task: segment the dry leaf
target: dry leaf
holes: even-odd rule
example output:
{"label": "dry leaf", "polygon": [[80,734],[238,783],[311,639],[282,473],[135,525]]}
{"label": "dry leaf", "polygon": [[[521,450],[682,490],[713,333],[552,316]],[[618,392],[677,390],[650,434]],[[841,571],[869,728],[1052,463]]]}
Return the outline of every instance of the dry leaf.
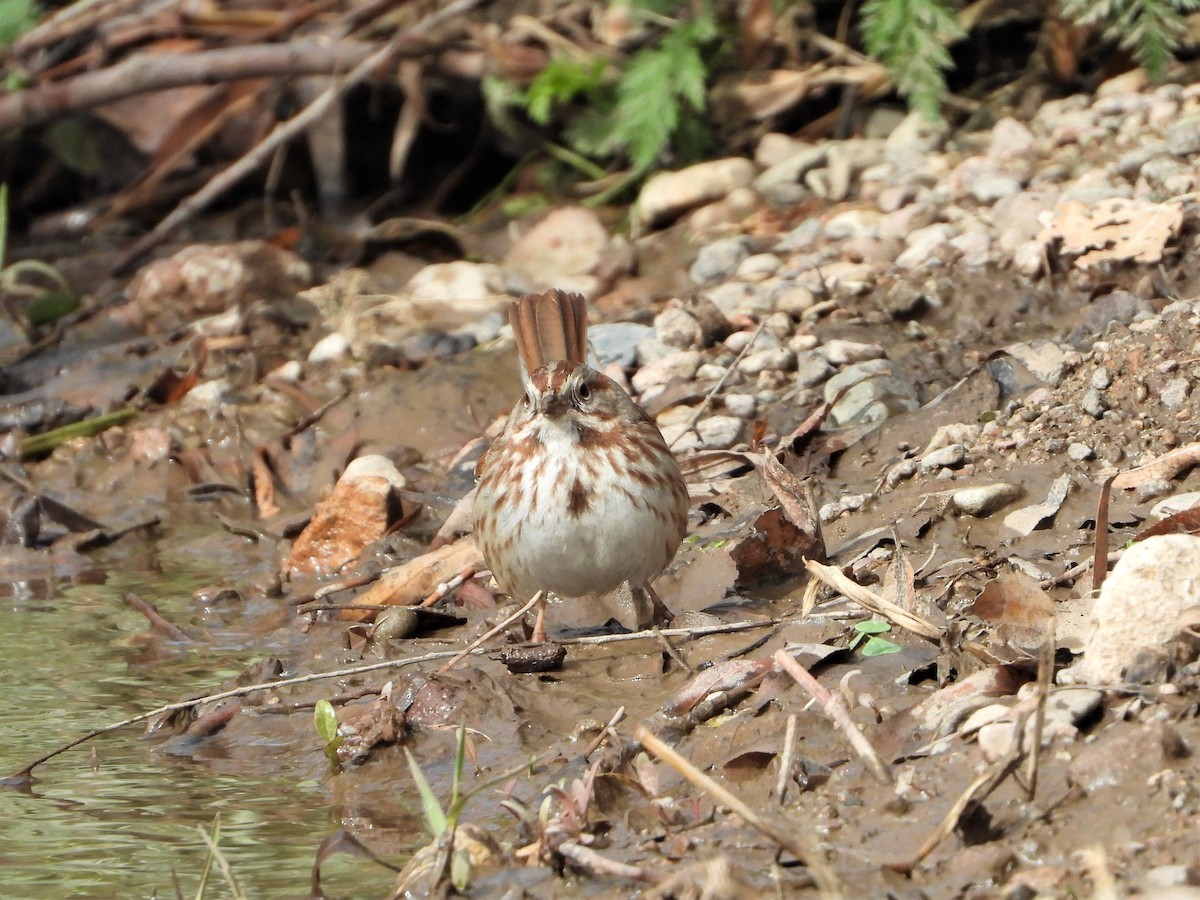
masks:
{"label": "dry leaf", "polygon": [[1110,198],[1090,206],[1078,200],[1067,201],[1040,216],[1043,227],[1037,239],[1046,244],[1060,239],[1062,253],[1078,256],[1074,264],[1084,268],[1111,261],[1128,261],[1154,263],[1161,261],[1165,244],[1179,234],[1183,219],[1182,207],[1177,203],[1158,204],[1125,198]]}

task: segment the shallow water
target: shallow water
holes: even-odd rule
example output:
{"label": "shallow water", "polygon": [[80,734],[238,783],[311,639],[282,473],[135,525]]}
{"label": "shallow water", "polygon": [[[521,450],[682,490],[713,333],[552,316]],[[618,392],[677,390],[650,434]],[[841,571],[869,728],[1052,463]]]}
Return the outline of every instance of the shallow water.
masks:
{"label": "shallow water", "polygon": [[[0,789],[0,818],[6,823],[0,851],[0,878],[6,896],[53,897],[173,896],[176,877],[184,896],[195,896],[208,851],[197,828],[210,832],[215,816],[220,815],[219,845],[235,878],[250,896],[306,896],[310,870],[320,840],[342,825],[340,808],[330,795],[321,755],[298,758],[287,742],[244,749],[250,757],[192,759],[178,743],[144,738],[140,724],[99,737],[36,768],[31,793]],[[70,585],[39,600],[7,600],[0,608],[0,628],[6,638],[0,673],[7,694],[0,738],[0,765],[5,775],[81,734],[196,692],[209,691],[264,654],[250,645],[219,652],[207,643],[157,664],[141,664],[142,650],[134,637],[145,630],[145,621],[122,603],[124,592],[136,589],[175,622],[187,621],[191,591],[206,580],[191,566],[170,574],[144,572],[100,585]],[[393,880],[389,872],[370,863],[341,856],[324,865],[325,883],[332,893],[379,897]],[[206,896],[228,896],[221,873],[214,866]],[[280,766],[270,765],[277,750]]]}

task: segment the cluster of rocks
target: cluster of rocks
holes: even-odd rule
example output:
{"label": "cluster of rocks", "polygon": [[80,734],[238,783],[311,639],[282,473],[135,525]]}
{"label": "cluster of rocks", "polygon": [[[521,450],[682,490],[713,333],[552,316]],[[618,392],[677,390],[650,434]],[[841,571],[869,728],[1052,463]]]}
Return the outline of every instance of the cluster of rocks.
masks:
{"label": "cluster of rocks", "polygon": [[[1103,269],[1073,267],[1048,219],[1062,203],[1122,200],[1163,204],[1197,186],[1192,158],[1200,149],[1200,85],[1147,87],[1135,71],[1104,84],[1094,97],[1075,96],[1043,105],[1028,123],[1004,117],[986,131],[953,134],[919,117],[878,111],[859,138],[813,145],[778,133],[763,136],[752,159],[721,159],[655,177],[646,184],[634,209],[635,241],[611,233],[593,212],[580,208],[556,209],[514,240],[498,262],[457,261],[427,265],[398,282],[384,270],[355,268],[301,292],[329,331],[309,353],[309,361],[413,366],[505,336],[504,307],[516,293],[553,287],[580,291],[604,307],[638,269],[638,255],[656,252],[651,230],[675,223],[695,248],[684,264],[695,293],[667,301],[651,288],[654,317],[600,324],[591,333],[599,362],[653,411],[677,451],[728,448],[747,438],[749,424],[785,403],[797,420],[825,401],[833,427],[875,423],[928,402],[934,361],[987,350],[964,350],[938,317],[954,304],[989,303],[988,278],[1017,291],[1030,287],[1057,257],[1082,310],[1050,340],[1014,340],[998,328],[994,343],[1043,386],[1005,401],[991,421],[972,423],[948,446],[934,446],[889,477],[959,471],[1006,453],[1062,455],[1072,464],[1125,465],[1174,446],[1195,410],[1194,375],[1178,360],[1195,357],[1196,318],[1188,301],[1168,305],[1149,277],[1087,303],[1100,284]],[[190,290],[211,302],[191,305],[210,314],[214,282],[246,314],[265,293],[228,285],[242,260],[269,259],[287,293],[315,276],[281,251],[242,243],[222,252],[189,250],[148,267],[131,286],[131,308],[187,307],[181,296]],[[973,271],[984,287],[965,297],[956,282]],[[716,392],[696,422],[696,407],[710,390]]]}

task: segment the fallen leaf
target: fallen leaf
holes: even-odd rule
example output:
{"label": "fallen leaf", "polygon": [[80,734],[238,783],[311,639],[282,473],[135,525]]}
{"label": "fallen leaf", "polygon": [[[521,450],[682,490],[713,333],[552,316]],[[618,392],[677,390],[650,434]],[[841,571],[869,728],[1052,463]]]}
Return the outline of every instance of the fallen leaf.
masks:
{"label": "fallen leaf", "polygon": [[1179,203],[1157,203],[1125,198],[1110,198],[1090,206],[1079,200],[1070,200],[1041,215],[1042,229],[1037,239],[1048,245],[1056,240],[1061,241],[1061,252],[1077,256],[1074,264],[1082,269],[1106,262],[1125,262],[1156,263],[1162,261],[1165,245],[1179,234],[1183,219],[1183,209]]}

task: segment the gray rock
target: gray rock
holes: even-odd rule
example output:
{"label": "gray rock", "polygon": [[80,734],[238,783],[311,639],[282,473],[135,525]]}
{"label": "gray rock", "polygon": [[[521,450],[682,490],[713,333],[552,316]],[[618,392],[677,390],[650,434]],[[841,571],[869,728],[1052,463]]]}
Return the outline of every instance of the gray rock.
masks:
{"label": "gray rock", "polygon": [[774,274],[781,267],[781,260],[772,253],[759,253],[745,257],[738,265],[735,274],[740,279],[751,281],[760,281]]}
{"label": "gray rock", "polygon": [[700,343],[702,335],[700,324],[693,315],[676,306],[668,306],[654,318],[654,329],[660,341],[669,346],[684,349],[697,347]]}
{"label": "gray rock", "polygon": [[1045,340],[1039,340],[1028,343],[1023,342],[1009,345],[1004,348],[1007,353],[1022,364],[1038,379],[1052,386],[1058,386],[1066,372],[1066,353],[1055,343]]}
{"label": "gray rock", "polygon": [[785,234],[776,242],[775,251],[781,253],[792,253],[810,249],[814,246],[822,233],[823,227],[821,221],[815,218],[805,219],[802,223]]}
{"label": "gray rock", "polygon": [[781,282],[771,288],[770,298],[775,308],[797,320],[818,301],[812,291],[806,287],[790,282]]}
{"label": "gray rock", "polygon": [[839,339],[831,339],[822,345],[821,352],[831,365],[839,367],[885,357],[885,350],[880,345]]}
{"label": "gray rock", "polygon": [[1099,390],[1104,390],[1111,386],[1112,382],[1112,377],[1107,367],[1099,366],[1093,373],[1090,379],[1090,386]]}
{"label": "gray rock", "polygon": [[1169,184],[1174,184],[1180,177],[1189,178],[1194,172],[1192,165],[1171,157],[1157,157],[1148,161],[1141,169],[1139,174],[1151,188],[1162,189]]}
{"label": "gray rock", "polygon": [[724,395],[723,402],[726,409],[730,414],[741,419],[752,419],[757,411],[757,402],[755,396],[747,394],[732,393]]}
{"label": "gray rock", "polygon": [[930,452],[920,459],[920,466],[922,470],[927,472],[943,468],[959,468],[967,461],[967,447],[961,443],[955,443]]}
{"label": "gray rock", "polygon": [[310,363],[321,363],[342,358],[350,352],[350,343],[341,333],[334,332],[318,340],[311,349],[307,358]]}
{"label": "gray rock", "polygon": [[741,282],[730,282],[714,286],[706,290],[703,296],[717,307],[723,315],[729,318],[736,316],[747,316],[751,318],[759,318],[772,312],[773,308],[769,289],[761,284]]}
{"label": "gray rock", "polygon": [[827,157],[826,149],[822,146],[809,146],[795,153],[765,170],[753,181],[753,186],[769,204],[776,207],[792,205],[810,194],[810,189],[802,183],[804,176],[811,170],[824,165]]}
{"label": "gray rock", "polygon": [[1177,377],[1168,381],[1163,387],[1160,393],[1160,400],[1167,409],[1176,410],[1182,407],[1190,392],[1190,382],[1185,377]]}
{"label": "gray rock", "polygon": [[919,406],[915,388],[910,381],[900,376],[890,361],[881,359],[856,364],[845,369],[826,382],[823,388],[825,401],[832,401],[844,387],[846,392],[831,410],[830,417],[839,427],[853,424],[881,422],[898,412],[916,410]]}
{"label": "gray rock", "polygon": [[678,171],[662,173],[649,179],[643,187],[636,204],[638,222],[643,226],[661,225],[696,207],[721,199],[737,189],[747,187],[754,177],[756,169],[752,161],[741,158],[728,158],[698,164]]}
{"label": "gray rock", "polygon": [[740,264],[749,254],[747,239],[741,237],[736,237],[719,240],[703,246],[689,271],[689,276],[694,283],[702,286],[716,283],[732,275]]}
{"label": "gray rock", "polygon": [[1134,322],[1140,315],[1153,313],[1153,307],[1149,300],[1137,296],[1128,291],[1117,290],[1104,295],[1085,307],[1082,312],[1080,323],[1066,339],[1069,344],[1079,350],[1088,349],[1113,323],[1126,324]]}
{"label": "gray rock", "polygon": [[1084,394],[1080,402],[1080,407],[1089,415],[1097,419],[1101,418],[1108,407],[1107,403],[1102,393],[1094,388],[1089,388]]}
{"label": "gray rock", "polygon": [[1080,462],[1085,461],[1092,458],[1094,454],[1093,448],[1081,442],[1071,442],[1067,448],[1067,456],[1070,460]]}
{"label": "gray rock", "polygon": [[1184,157],[1190,157],[1200,153],[1200,115],[1192,115],[1182,118],[1171,125],[1167,132],[1166,139],[1167,146],[1171,153]]}
{"label": "gray rock", "polygon": [[953,506],[963,513],[978,518],[987,517],[1020,497],[1021,489],[1013,484],[1000,482],[995,484],[975,486],[956,491],[950,496]]}
{"label": "gray rock", "polygon": [[738,442],[745,424],[742,420],[733,416],[714,415],[700,420],[693,429],[686,429],[686,423],[667,425],[662,428],[663,437],[676,453],[699,449],[728,449]]}
{"label": "gray rock", "polygon": [[797,370],[795,382],[798,386],[804,388],[813,387],[825,381],[833,375],[835,370],[829,363],[824,354],[819,348],[798,354],[797,359]]}
{"label": "gray rock", "polygon": [[694,376],[702,361],[701,353],[695,350],[680,350],[641,369],[632,376],[631,385],[640,394],[651,388],[666,384],[675,379],[689,379]]}
{"label": "gray rock", "polygon": [[1194,616],[1200,605],[1200,538],[1190,535],[1175,534],[1150,537],[1127,548],[1105,582],[1091,612],[1093,626],[1088,632],[1082,662],[1061,674],[1059,682],[1100,685],[1120,682],[1141,651],[1162,647],[1177,637],[1186,615]]}
{"label": "gray rock", "polygon": [[617,322],[597,325],[589,328],[588,337],[601,366],[616,365],[622,368],[632,368],[638,360],[638,347],[641,342],[654,335],[654,329],[645,325],[627,322]]}
{"label": "gray rock", "polygon": [[757,375],[765,371],[788,371],[794,367],[796,360],[795,354],[791,350],[784,347],[760,350],[748,353],[738,364],[737,369],[747,375]]}

